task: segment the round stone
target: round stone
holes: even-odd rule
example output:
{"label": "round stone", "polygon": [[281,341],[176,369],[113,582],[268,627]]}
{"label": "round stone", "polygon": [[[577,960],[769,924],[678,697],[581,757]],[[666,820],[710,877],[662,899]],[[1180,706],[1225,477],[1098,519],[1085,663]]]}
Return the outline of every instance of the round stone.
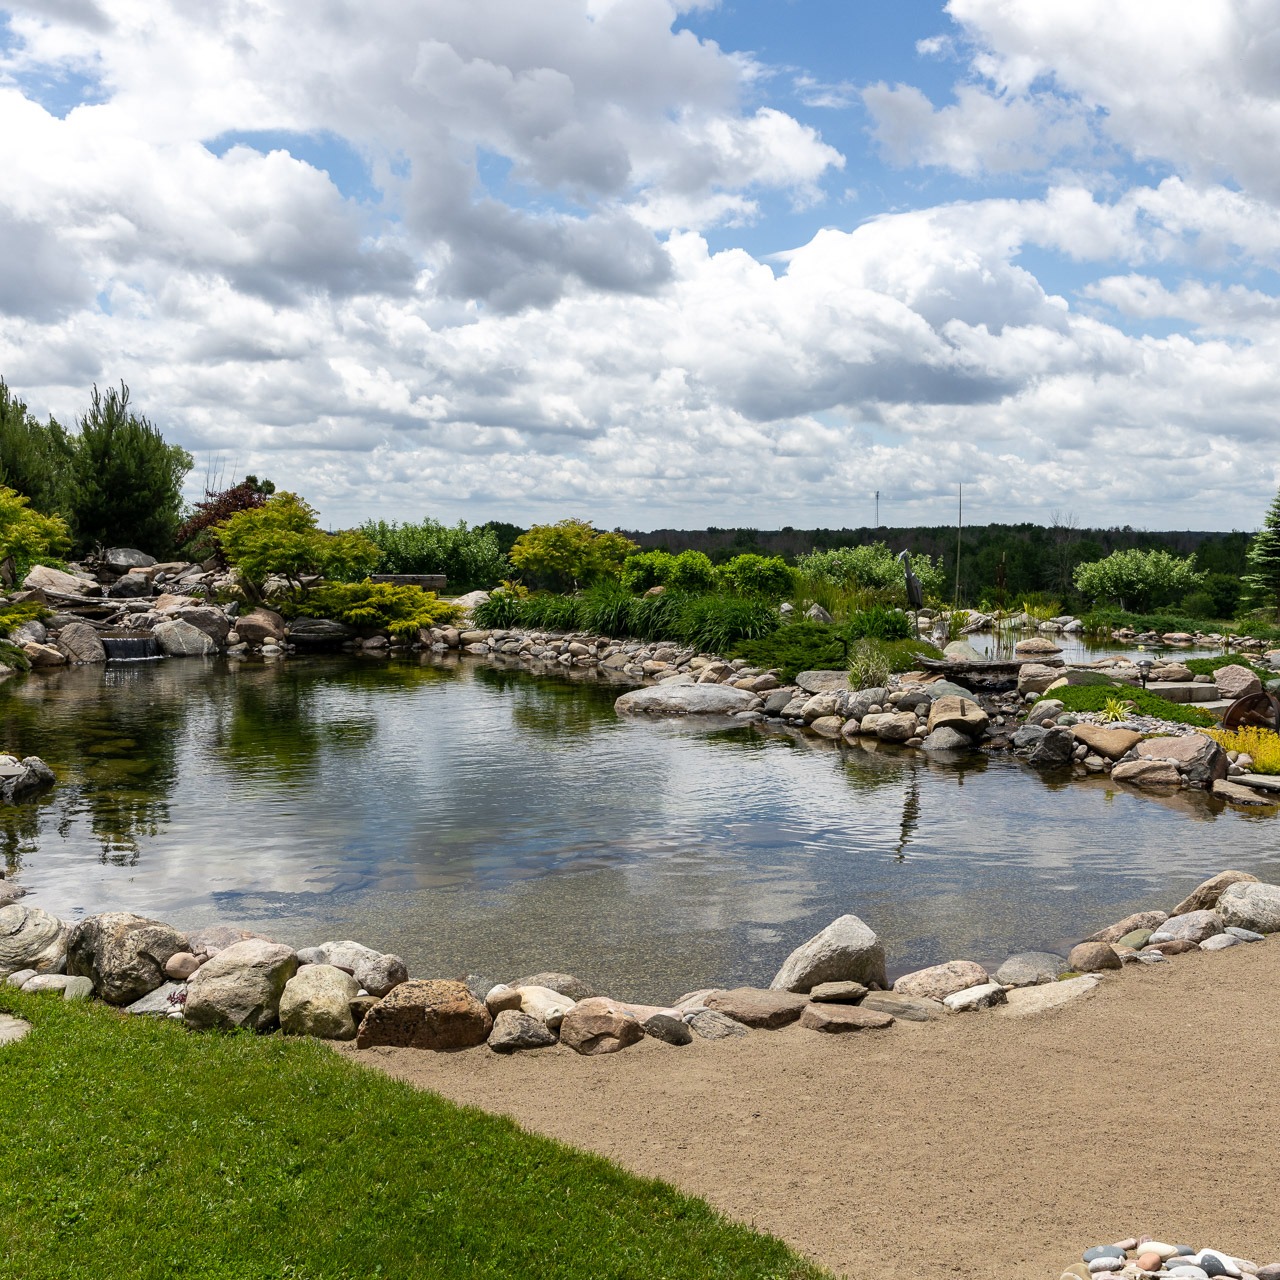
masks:
{"label": "round stone", "polygon": [[1102,1245],[1088,1248],[1082,1256],[1084,1263],[1090,1263],[1099,1259],[1124,1259],[1125,1251],[1117,1245]]}

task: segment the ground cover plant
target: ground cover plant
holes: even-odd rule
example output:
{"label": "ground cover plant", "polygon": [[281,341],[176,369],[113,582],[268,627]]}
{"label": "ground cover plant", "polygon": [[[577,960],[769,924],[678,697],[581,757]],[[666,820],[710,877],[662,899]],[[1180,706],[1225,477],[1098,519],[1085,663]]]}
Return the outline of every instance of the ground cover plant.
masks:
{"label": "ground cover plant", "polygon": [[463,610],[457,606],[438,599],[437,594],[415,586],[366,581],[356,583],[326,583],[312,590],[301,601],[284,603],[281,608],[285,616],[325,618],[363,629],[384,630],[397,637],[416,639],[420,630],[453,622],[462,616]]}
{"label": "ground cover plant", "polygon": [[917,669],[920,658],[942,658],[941,652],[928,641],[897,638],[881,638],[865,630],[855,634],[850,628],[804,620],[786,624],[762,638],[739,641],[724,655],[733,658],[743,658],[758,668],[777,670],[782,680],[791,681],[803,670],[838,670],[848,667],[853,643],[864,638],[886,662],[891,673]]}
{"label": "ground cover plant", "polygon": [[1195,675],[1203,674],[1211,675],[1225,666],[1240,666],[1251,671],[1264,681],[1275,678],[1276,672],[1258,666],[1241,655],[1225,654],[1210,658],[1197,658],[1187,659],[1183,664]]}
{"label": "ground cover plant", "polygon": [[3,990],[0,1008],[30,1018],[36,1029],[24,1042],[0,1048],[5,1105],[0,1111],[0,1275],[33,1280],[349,1280],[472,1277],[559,1277],[814,1280],[825,1274],[775,1240],[725,1220],[705,1204],[662,1183],[634,1178],[604,1160],[520,1131],[511,1121],[458,1106],[347,1062],[319,1042],[247,1035],[193,1035],[168,1020],[128,1019],[106,1008]]}
{"label": "ground cover plant", "polygon": [[1246,753],[1253,758],[1249,772],[1273,775],[1280,774],[1280,734],[1264,728],[1253,726],[1245,726],[1233,731],[1218,730],[1210,731],[1208,735],[1218,742],[1224,750]]}
{"label": "ground cover plant", "polygon": [[1049,690],[1037,700],[1054,699],[1061,701],[1067,712],[1106,712],[1108,702],[1118,696],[1134,704],[1136,714],[1154,717],[1176,723],[1209,728],[1213,727],[1219,722],[1209,713],[1198,709],[1192,704],[1182,704],[1171,702],[1148,690],[1121,684],[1106,683],[1066,686]]}

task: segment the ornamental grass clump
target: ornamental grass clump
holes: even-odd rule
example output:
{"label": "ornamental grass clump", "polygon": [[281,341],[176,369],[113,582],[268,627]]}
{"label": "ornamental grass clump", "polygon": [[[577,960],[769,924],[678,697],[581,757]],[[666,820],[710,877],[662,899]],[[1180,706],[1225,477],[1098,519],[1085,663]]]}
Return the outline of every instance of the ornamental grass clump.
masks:
{"label": "ornamental grass clump", "polygon": [[853,690],[884,687],[892,673],[892,664],[879,646],[869,639],[863,639],[854,644],[850,651],[849,664],[849,685]]}
{"label": "ornamental grass clump", "polygon": [[1249,755],[1252,759],[1251,772],[1272,775],[1280,775],[1280,734],[1268,729],[1254,726],[1245,726],[1233,731],[1212,730],[1206,735],[1216,740],[1223,749]]}

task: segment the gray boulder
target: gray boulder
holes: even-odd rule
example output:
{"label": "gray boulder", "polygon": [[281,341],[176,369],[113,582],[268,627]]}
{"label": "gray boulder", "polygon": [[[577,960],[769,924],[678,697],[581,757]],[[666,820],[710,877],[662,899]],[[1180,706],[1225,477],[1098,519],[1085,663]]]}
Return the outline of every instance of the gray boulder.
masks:
{"label": "gray boulder", "polygon": [[1045,769],[1066,767],[1074,759],[1075,739],[1069,728],[1054,727],[1047,730],[1041,738],[1032,746],[1028,759],[1033,766]]}
{"label": "gray boulder", "polygon": [[877,687],[858,691],[848,696],[845,703],[845,714],[849,717],[860,721],[869,714],[872,706],[886,706],[888,697],[888,689]]}
{"label": "gray boulder", "polygon": [[632,715],[645,714],[663,716],[714,715],[724,716],[747,710],[757,704],[757,696],[751,692],[724,685],[693,685],[673,687],[668,684],[632,690],[618,698],[615,703],[615,712],[620,715]]}
{"label": "gray boulder", "polygon": [[213,640],[206,632],[186,621],[178,619],[171,619],[158,623],[153,629],[152,634],[162,652],[169,656],[207,656],[213,654],[216,648]]}
{"label": "gray boulder", "polygon": [[487,1043],[494,1052],[506,1054],[526,1050],[549,1047],[557,1044],[558,1038],[540,1019],[514,1009],[504,1009],[497,1014]]}
{"label": "gray boulder", "polygon": [[124,1012],[131,1015],[155,1017],[170,1017],[181,1016],[187,993],[185,984],[174,981],[168,981],[158,988],[125,1007]]}
{"label": "gray boulder", "polygon": [[690,1012],[684,1019],[691,1030],[701,1038],[711,1040],[718,1040],[747,1035],[749,1032],[747,1027],[724,1014],[711,1009],[701,1009]]}
{"label": "gray boulder", "polygon": [[1226,887],[1218,901],[1216,910],[1225,925],[1265,934],[1280,932],[1280,886],[1273,884],[1238,882]]}
{"label": "gray boulder", "polygon": [[355,636],[355,630],[341,623],[327,619],[298,618],[289,625],[287,635],[289,641],[298,645],[311,648],[335,648]]}
{"label": "gray boulder", "polygon": [[818,984],[836,981],[857,981],[869,985],[887,986],[884,948],[873,931],[855,915],[846,913],[791,953],[770,984],[771,989],[806,993]]}
{"label": "gray boulder", "polygon": [[250,644],[279,643],[285,639],[286,631],[283,617],[274,611],[264,608],[257,608],[236,619],[236,628],[241,640]]}
{"label": "gray boulder", "polygon": [[1168,918],[1150,935],[1149,941],[1155,943],[1182,940],[1198,944],[1208,938],[1223,932],[1223,921],[1215,911],[1204,909]]}
{"label": "gray boulder", "polygon": [[231,621],[221,609],[207,606],[197,606],[171,610],[166,615],[169,619],[187,623],[205,633],[217,648],[221,648],[225,643],[231,627]]}
{"label": "gray boulder", "polygon": [[544,987],[575,1002],[596,997],[602,994],[585,981],[571,974],[552,972],[543,972],[524,977],[508,985],[518,988]]}
{"label": "gray boulder", "polygon": [[270,1030],[278,1019],[280,1001],[285,986],[298,970],[298,959],[293,950],[282,944],[251,939],[231,945],[210,958],[189,980],[185,1017],[188,1024],[198,1028]]}
{"label": "gray boulder", "polygon": [[692,1042],[692,1032],[682,1018],[677,1015],[659,1011],[642,1020],[642,1025],[646,1035],[652,1038],[674,1046],[684,1046]]}
{"label": "gray boulder", "polygon": [[796,677],[796,685],[807,694],[812,695],[823,693],[837,693],[849,691],[849,679],[847,670],[814,670],[800,672]]}
{"label": "gray boulder", "polygon": [[355,966],[354,976],[359,985],[373,996],[382,997],[386,995],[397,986],[408,980],[407,966],[401,957],[393,954],[381,954],[375,958],[366,960]]}
{"label": "gray boulder", "polygon": [[152,592],[151,582],[144,574],[130,572],[125,574],[108,588],[107,595],[114,599],[138,599],[150,596]]}
{"label": "gray boulder", "polygon": [[29,756],[18,762],[7,756],[0,756],[0,802],[12,804],[28,795],[52,785],[56,780],[52,770],[39,757]]}
{"label": "gray boulder", "polygon": [[59,634],[56,647],[66,656],[68,663],[75,665],[88,665],[106,661],[106,652],[95,628],[84,622],[76,622],[64,627]]}
{"label": "gray boulder", "polygon": [[1052,953],[1032,951],[1013,954],[996,970],[995,979],[1004,986],[1021,987],[1056,981],[1060,975],[1068,970],[1066,958]]}
{"label": "gray boulder", "polygon": [[41,973],[60,971],[64,966],[70,929],[68,924],[38,907],[16,902],[0,907],[0,976],[7,976],[26,968]]}
{"label": "gray boulder", "polygon": [[930,732],[924,739],[921,746],[924,751],[930,753],[966,751],[972,748],[973,742],[968,735],[950,727],[941,727]]}
{"label": "gray boulder", "polygon": [[103,563],[112,571],[123,574],[133,569],[145,569],[156,565],[156,559],[144,552],[134,548],[109,548],[103,554]]}
{"label": "gray boulder", "polygon": [[119,1006],[130,1005],[166,982],[165,966],[173,955],[188,950],[188,940],[169,925],[129,913],[109,912],[87,917],[76,924],[68,940],[67,973],[90,978],[99,997],[107,1003]]}
{"label": "gray boulder", "polygon": [[299,949],[297,954],[300,965],[329,965],[348,970],[353,974],[360,965],[378,960],[382,953],[352,940],[322,942],[317,946]]}
{"label": "gray boulder", "polygon": [[20,646],[30,643],[42,645],[47,641],[48,633],[44,623],[35,618],[16,627],[9,633],[9,637],[12,642]]}
{"label": "gray boulder", "polygon": [[355,1037],[357,1028],[351,1012],[351,1004],[360,989],[357,980],[338,968],[323,963],[302,966],[285,985],[279,1001],[279,1016],[281,1028],[285,1034],[302,1035],[331,1040],[349,1040]]}

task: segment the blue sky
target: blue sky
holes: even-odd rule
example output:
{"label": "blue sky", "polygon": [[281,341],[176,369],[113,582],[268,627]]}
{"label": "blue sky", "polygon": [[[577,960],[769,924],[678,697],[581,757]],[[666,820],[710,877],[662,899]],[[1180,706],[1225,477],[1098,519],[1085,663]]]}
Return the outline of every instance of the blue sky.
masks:
{"label": "blue sky", "polygon": [[584,514],[604,524],[810,526],[864,519],[875,488],[894,495],[903,519],[942,520],[962,480],[978,519],[1041,519],[1068,509],[1088,523],[1251,528],[1280,482],[1271,407],[1280,391],[1280,184],[1274,165],[1280,92],[1267,40],[1280,23],[1280,0],[1113,7],[1096,0],[694,2],[671,0],[379,0],[324,9],[281,0],[234,14],[161,0],[0,0],[0,238],[0,374],[39,411],[73,417],[94,381],[129,380],[136,401],[201,460],[232,459],[308,496],[335,524],[368,516],[535,519]]}

